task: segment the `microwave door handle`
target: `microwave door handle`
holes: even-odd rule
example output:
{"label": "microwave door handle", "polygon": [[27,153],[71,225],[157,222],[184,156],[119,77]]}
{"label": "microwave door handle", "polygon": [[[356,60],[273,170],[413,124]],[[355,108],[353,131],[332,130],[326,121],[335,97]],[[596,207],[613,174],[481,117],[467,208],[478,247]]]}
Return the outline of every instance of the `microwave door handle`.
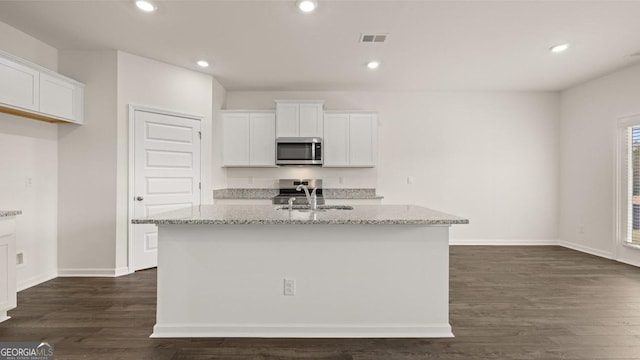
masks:
{"label": "microwave door handle", "polygon": [[311,144],[311,159],[312,161],[315,160],[316,156],[315,158],[315,143],[311,143],[310,146]]}

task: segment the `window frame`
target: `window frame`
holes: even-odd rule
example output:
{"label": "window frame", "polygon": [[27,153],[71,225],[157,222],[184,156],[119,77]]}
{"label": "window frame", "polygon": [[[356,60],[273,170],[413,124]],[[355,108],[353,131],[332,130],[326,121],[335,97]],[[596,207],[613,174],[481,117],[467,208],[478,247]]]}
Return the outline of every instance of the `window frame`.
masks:
{"label": "window frame", "polygon": [[616,169],[615,186],[616,192],[615,196],[616,200],[616,209],[615,218],[616,234],[615,238],[616,244],[615,250],[617,259],[617,254],[618,244],[630,248],[635,249],[640,251],[640,244],[634,243],[629,239],[629,227],[632,222],[632,209],[630,212],[629,195],[630,187],[633,186],[633,173],[629,171],[629,165],[630,153],[628,129],[635,126],[640,127],[640,114],[636,114],[629,116],[619,118],[617,122],[616,143]]}

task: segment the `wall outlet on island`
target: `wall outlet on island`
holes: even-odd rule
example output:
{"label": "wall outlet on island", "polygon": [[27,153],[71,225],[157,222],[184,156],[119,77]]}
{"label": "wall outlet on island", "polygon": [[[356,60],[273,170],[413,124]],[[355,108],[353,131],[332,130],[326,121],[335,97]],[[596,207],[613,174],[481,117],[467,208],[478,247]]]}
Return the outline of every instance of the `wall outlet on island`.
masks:
{"label": "wall outlet on island", "polygon": [[412,176],[408,176],[406,182],[407,180],[407,184],[409,184],[409,185],[414,183],[414,177]]}
{"label": "wall outlet on island", "polygon": [[294,296],[295,294],[295,279],[286,279],[285,277],[284,282],[284,295],[287,296]]}
{"label": "wall outlet on island", "polygon": [[339,184],[344,184],[344,177],[339,177],[338,180]]}

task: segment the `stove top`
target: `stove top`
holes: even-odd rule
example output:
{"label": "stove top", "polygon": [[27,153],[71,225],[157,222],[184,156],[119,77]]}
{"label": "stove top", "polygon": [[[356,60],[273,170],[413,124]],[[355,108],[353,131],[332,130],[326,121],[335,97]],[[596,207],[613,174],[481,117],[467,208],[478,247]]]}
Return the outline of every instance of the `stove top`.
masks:
{"label": "stove top", "polygon": [[304,190],[296,190],[297,186],[301,184],[306,185],[309,189],[310,193],[313,189],[317,188],[316,193],[318,206],[325,204],[325,200],[322,194],[322,179],[281,179],[279,182],[279,194],[273,198],[272,203],[275,204],[288,204],[289,198],[295,197],[294,205],[304,205],[308,204]]}

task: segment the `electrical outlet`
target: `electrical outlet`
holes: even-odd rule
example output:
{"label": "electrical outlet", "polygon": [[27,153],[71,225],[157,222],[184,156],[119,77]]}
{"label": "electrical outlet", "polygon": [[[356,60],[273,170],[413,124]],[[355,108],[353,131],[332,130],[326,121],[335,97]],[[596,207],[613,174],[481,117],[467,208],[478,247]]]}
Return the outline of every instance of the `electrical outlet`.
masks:
{"label": "electrical outlet", "polygon": [[339,177],[338,180],[339,184],[344,184],[344,179],[343,177]]}
{"label": "electrical outlet", "polygon": [[24,253],[22,252],[20,252],[16,254],[16,265],[19,266],[24,264]]}
{"label": "electrical outlet", "polygon": [[284,282],[284,295],[287,296],[294,296],[295,294],[295,279],[286,279],[285,277]]}
{"label": "electrical outlet", "polygon": [[28,176],[25,176],[25,187],[27,188],[31,188],[33,184],[33,182],[32,177]]}
{"label": "electrical outlet", "polygon": [[413,184],[414,182],[414,177],[412,176],[408,176],[406,182],[407,180],[407,184]]}

